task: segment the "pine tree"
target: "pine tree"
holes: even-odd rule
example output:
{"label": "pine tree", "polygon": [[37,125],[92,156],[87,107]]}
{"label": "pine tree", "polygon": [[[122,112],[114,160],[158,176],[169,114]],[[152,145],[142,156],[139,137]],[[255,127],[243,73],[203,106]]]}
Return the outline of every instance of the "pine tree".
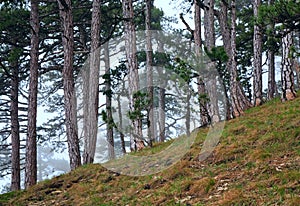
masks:
{"label": "pine tree", "polygon": [[99,89],[99,80],[100,58],[100,28],[101,30],[100,23],[100,17],[101,13],[100,8],[100,0],[93,0],[92,12],[91,33],[91,45],[90,64],[86,75],[87,77],[85,85],[88,87],[86,93],[87,91],[88,102],[84,103],[84,107],[86,107],[84,117],[86,119],[85,123],[88,124],[84,126],[85,130],[85,141],[86,141],[84,150],[83,159],[84,164],[93,163],[96,149],[97,136],[98,128],[98,123]]}
{"label": "pine tree", "polygon": [[[253,85],[254,101],[254,105],[257,106],[261,105],[263,100],[262,99],[262,32],[259,26],[260,25],[255,24],[254,27],[253,45],[254,53],[253,51],[254,57],[253,64],[254,68],[253,73]],[[258,11],[259,7],[261,4],[261,0],[254,0],[253,4],[254,16],[254,17],[258,17]]]}
{"label": "pine tree", "polygon": [[30,63],[30,70],[29,91],[28,114],[28,124],[26,146],[26,152],[25,175],[25,187],[27,188],[35,184],[36,184],[37,178],[37,134],[36,128],[37,114],[37,103],[38,71],[39,65],[38,61],[39,57],[39,14],[38,10],[39,2],[38,0],[31,0],[31,16],[30,21],[32,30],[31,33],[31,40]]}
{"label": "pine tree", "polygon": [[81,159],[79,147],[78,130],[77,125],[76,104],[76,100],[74,84],[73,66],[74,44],[73,24],[73,20],[71,0],[58,0],[59,12],[61,17],[62,35],[62,42],[64,50],[64,57],[63,78],[64,100],[65,115],[65,119],[67,138],[69,154],[70,162],[70,166],[73,171],[76,168],[81,165]]}
{"label": "pine tree", "polygon": [[281,96],[282,101],[292,100],[296,97],[296,93],[294,84],[294,80],[293,63],[293,59],[291,56],[292,51],[293,39],[292,32],[288,32],[282,39],[282,54],[281,71],[282,91],[282,98]]}
{"label": "pine tree", "polygon": [[132,0],[123,0],[122,3],[123,13],[125,21],[124,22],[124,32],[126,52],[128,72],[129,88],[130,111],[132,115],[131,120],[132,120],[131,149],[134,150],[138,150],[143,148],[144,144],[142,140],[142,123],[138,113],[136,114],[137,107],[136,102],[138,97],[137,93],[139,90],[139,82],[138,69],[136,53],[136,39],[134,19],[134,15],[133,4]]}
{"label": "pine tree", "polygon": [[153,54],[152,45],[151,24],[151,20],[152,4],[152,0],[146,0],[146,7],[145,11],[146,11],[145,19],[146,41],[146,56],[147,76],[147,85],[149,104],[147,109],[148,111],[147,113],[148,135],[150,146],[152,146],[152,142],[154,141],[154,134],[155,136],[154,129],[154,124],[153,97],[154,93],[153,82]]}

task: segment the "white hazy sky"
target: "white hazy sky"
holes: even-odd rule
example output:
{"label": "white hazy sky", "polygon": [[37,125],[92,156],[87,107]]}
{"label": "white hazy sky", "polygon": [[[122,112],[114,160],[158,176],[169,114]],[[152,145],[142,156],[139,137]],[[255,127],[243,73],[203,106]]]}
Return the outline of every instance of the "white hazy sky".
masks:
{"label": "white hazy sky", "polygon": [[[180,8],[180,1],[164,0],[155,0],[154,3],[155,6],[162,9],[163,10],[165,15],[169,17],[174,17],[177,19],[178,23],[179,24],[172,24],[177,28],[185,28],[184,24],[180,21],[179,16],[179,14],[183,12]],[[193,30],[193,26],[194,27],[192,19],[188,18],[191,16],[186,14],[185,19],[190,25]]]}

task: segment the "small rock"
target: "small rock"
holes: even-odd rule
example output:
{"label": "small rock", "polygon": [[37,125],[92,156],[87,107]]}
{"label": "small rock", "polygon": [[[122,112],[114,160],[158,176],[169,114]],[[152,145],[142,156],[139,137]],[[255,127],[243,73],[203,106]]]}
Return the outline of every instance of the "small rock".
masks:
{"label": "small rock", "polygon": [[145,190],[147,190],[151,189],[151,186],[148,184],[147,183],[144,187]]}

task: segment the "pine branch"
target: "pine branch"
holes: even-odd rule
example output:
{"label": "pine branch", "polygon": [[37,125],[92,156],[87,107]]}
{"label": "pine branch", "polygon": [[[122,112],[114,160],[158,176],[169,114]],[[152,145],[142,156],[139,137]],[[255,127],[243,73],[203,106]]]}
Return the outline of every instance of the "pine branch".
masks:
{"label": "pine branch", "polygon": [[194,36],[194,30],[192,29],[191,28],[187,22],[185,20],[182,13],[180,13],[180,18],[183,23],[186,27],[187,30],[191,32],[189,33],[193,34],[191,35]]}

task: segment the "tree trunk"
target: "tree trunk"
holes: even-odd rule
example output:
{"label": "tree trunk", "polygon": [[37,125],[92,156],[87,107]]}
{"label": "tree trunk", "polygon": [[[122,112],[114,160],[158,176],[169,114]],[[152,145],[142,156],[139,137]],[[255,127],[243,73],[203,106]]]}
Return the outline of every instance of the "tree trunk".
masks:
{"label": "tree trunk", "polygon": [[[200,117],[201,125],[208,125],[210,121],[210,117],[208,111],[208,106],[206,96],[207,94],[204,81],[200,71],[199,72],[199,77],[197,78],[197,82],[198,86],[197,86],[199,98],[200,113]],[[196,0],[194,1],[195,9],[194,21],[195,25],[194,36],[196,47],[196,51],[195,51],[197,58],[197,59],[201,61],[202,55],[202,48],[201,29],[201,10]]]}
{"label": "tree trunk", "polygon": [[[215,1],[213,0],[205,0],[205,6],[206,4],[209,8],[204,10],[204,24],[205,32],[204,30],[205,40],[205,47],[209,50],[207,51],[211,51],[211,49],[215,47],[215,34],[214,7]],[[211,121],[215,123],[220,121],[220,117],[219,110],[217,95],[217,77],[214,75],[210,75],[207,84],[207,88],[210,101],[210,111]],[[211,62],[207,65],[209,69],[210,70],[214,70],[215,66],[213,62]],[[213,71],[211,71],[211,74],[212,74],[216,73]]]}
{"label": "tree trunk", "polygon": [[38,61],[39,51],[39,21],[38,6],[39,0],[31,0],[31,16],[30,21],[32,32],[31,30],[31,35],[30,68],[29,92],[28,113],[28,124],[27,131],[26,150],[25,173],[25,188],[29,187],[36,184],[37,178],[37,151],[36,136],[37,136],[36,132],[37,110],[38,76],[38,71],[39,65]]}
{"label": "tree trunk", "polygon": [[[159,92],[159,108],[158,117],[159,119],[158,124],[159,136],[159,140],[160,142],[164,142],[166,138],[165,139],[166,131],[165,127],[166,121],[166,116],[165,112],[166,100],[165,102],[166,92],[167,80],[163,78],[163,82],[160,83]],[[161,54],[165,53],[164,48],[164,43],[160,40],[157,42],[158,46],[158,52]],[[164,76],[163,68],[158,66],[157,69],[158,74],[160,77]]]}
{"label": "tree trunk", "polygon": [[160,142],[164,142],[166,138],[165,137],[165,123],[166,119],[165,110],[165,96],[166,91],[164,87],[160,87],[162,88],[159,88],[159,140]]}
{"label": "tree trunk", "polygon": [[[105,71],[105,75],[110,78],[105,79],[105,91],[107,92],[106,97],[106,106],[107,122],[107,126],[106,124],[107,129],[107,133],[108,153],[108,159],[111,160],[115,158],[114,145],[114,140],[113,131],[114,125],[112,111],[112,97],[111,92],[110,92],[112,88],[111,87],[110,70],[110,66],[109,51],[108,44],[107,42],[104,46],[104,53]],[[122,147],[123,151],[124,153],[124,149]],[[122,141],[121,139],[121,143],[122,145]]]}
{"label": "tree trunk", "polygon": [[[253,69],[254,67],[253,74],[253,86],[254,102],[254,106],[258,106],[262,104],[263,99],[262,98],[262,35],[260,27],[256,24],[255,23],[254,27],[253,46],[254,52]],[[258,11],[259,7],[261,4],[261,0],[254,0],[253,4],[254,16],[254,17],[258,17]]]}
{"label": "tree trunk", "polygon": [[273,99],[275,94],[276,94],[276,90],[275,73],[275,52],[270,50],[267,55],[268,55],[268,98],[269,100]]}
{"label": "tree trunk", "polygon": [[[135,98],[133,98],[134,94],[139,91],[139,82],[138,69],[136,53],[137,53],[136,48],[136,38],[134,21],[134,17],[133,4],[132,0],[122,0],[123,15],[125,20],[124,25],[125,46],[127,59],[127,67],[129,70],[128,74],[129,88],[129,102],[130,112],[134,113],[137,108],[135,108],[136,102]],[[134,150],[139,150],[144,148],[144,144],[142,134],[142,123],[140,118],[136,116],[136,118],[132,120],[132,125],[131,144],[132,142],[131,149]]]}
{"label": "tree trunk", "polygon": [[292,67],[293,65],[293,60],[291,56],[293,41],[293,39],[292,32],[291,32],[287,34],[282,38],[282,47],[283,45],[282,52],[282,58],[281,71],[282,91],[282,101],[292,100],[296,97],[296,93],[294,87],[294,75]]}
{"label": "tree trunk", "polygon": [[152,0],[146,0],[146,21],[145,19],[146,25],[146,29],[145,27],[146,33],[146,52],[147,80],[147,89],[149,101],[147,117],[148,131],[148,137],[150,145],[151,147],[154,140],[154,123],[153,102],[153,62],[152,57],[153,59],[153,54],[151,38],[152,38],[151,33],[151,18],[152,4]]}
{"label": "tree trunk", "polygon": [[221,1],[220,4],[221,6],[220,11],[217,11],[216,14],[219,24],[221,32],[223,44],[227,55],[229,59],[226,66],[227,66],[227,70],[231,68],[231,63],[230,59],[231,55],[231,36],[229,24],[228,11],[228,4],[223,1]]}
{"label": "tree trunk", "polygon": [[[274,96],[277,92],[275,77],[275,51],[274,51],[270,49],[267,54],[268,56],[268,99],[270,100],[274,98]],[[275,24],[274,23],[270,23],[272,24],[267,27],[272,31],[274,31]],[[275,0],[268,0],[268,5],[272,5],[274,1]],[[268,38],[270,38],[269,36]]]}
{"label": "tree trunk", "polygon": [[186,112],[185,119],[186,123],[185,121],[186,127],[186,135],[189,136],[190,136],[190,132],[191,128],[190,130],[191,114],[191,103],[190,105],[191,97],[191,92],[188,88],[186,99]]}
{"label": "tree trunk", "polygon": [[73,66],[74,39],[73,34],[73,21],[71,0],[58,0],[59,9],[61,20],[61,25],[63,29],[62,41],[64,52],[63,82],[64,97],[65,117],[66,130],[70,163],[71,171],[81,165],[81,161],[78,136],[76,108],[76,99],[74,83]]}
{"label": "tree trunk", "polygon": [[[229,74],[231,70],[232,65],[231,67],[231,37],[230,30],[228,22],[229,22],[228,13],[228,5],[223,1],[221,1],[220,3],[221,7],[219,12],[218,10],[216,13],[216,16],[218,20],[220,27],[224,48],[228,57],[228,60],[226,64],[226,68]],[[228,94],[226,94],[227,99],[226,118],[227,120],[231,118],[232,118],[232,105],[230,101]],[[229,93],[231,93],[230,90]]]}
{"label": "tree trunk", "polygon": [[118,112],[119,120],[119,124],[118,128],[122,128],[118,131],[120,133],[120,137],[122,150],[123,154],[126,154],[125,140],[125,136],[123,132],[122,131],[123,125],[122,116],[121,103],[121,99],[120,101],[121,94],[118,94],[117,98],[118,106]]}
{"label": "tree trunk", "polygon": [[215,0],[205,0],[204,2],[208,7],[208,8],[204,10],[204,24],[205,32],[204,30],[205,40],[205,45],[209,51],[214,47],[215,47],[215,35],[214,12],[214,8]]}
{"label": "tree trunk", "polygon": [[87,114],[85,114],[87,121],[86,119],[87,126],[84,128],[88,130],[85,132],[85,141],[87,141],[87,147],[84,154],[84,164],[93,163],[96,149],[97,136],[98,128],[98,121],[99,89],[99,84],[100,50],[99,46],[100,44],[100,19],[101,15],[100,8],[100,4],[101,0],[93,0],[92,11],[91,34],[91,44],[90,63],[88,75],[87,74],[88,81],[86,85],[88,88],[88,100],[86,103],[88,106],[86,110]]}
{"label": "tree trunk", "polygon": [[12,147],[11,162],[12,166],[11,183],[11,191],[20,190],[20,136],[19,132],[18,107],[18,95],[19,79],[18,74],[19,76],[18,67],[18,63],[19,62],[15,61],[11,63],[12,74],[11,79],[11,103],[10,107],[11,113],[10,112],[11,118],[11,135]]}
{"label": "tree trunk", "polygon": [[251,107],[251,104],[245,95],[243,91],[239,81],[238,80],[237,66],[236,55],[236,5],[235,0],[232,0],[231,3],[231,40],[230,38],[231,48],[230,59],[229,61],[231,65],[230,70],[230,80],[231,82],[230,89],[232,104],[233,113],[233,117],[238,117],[244,114],[244,110],[245,110]]}

